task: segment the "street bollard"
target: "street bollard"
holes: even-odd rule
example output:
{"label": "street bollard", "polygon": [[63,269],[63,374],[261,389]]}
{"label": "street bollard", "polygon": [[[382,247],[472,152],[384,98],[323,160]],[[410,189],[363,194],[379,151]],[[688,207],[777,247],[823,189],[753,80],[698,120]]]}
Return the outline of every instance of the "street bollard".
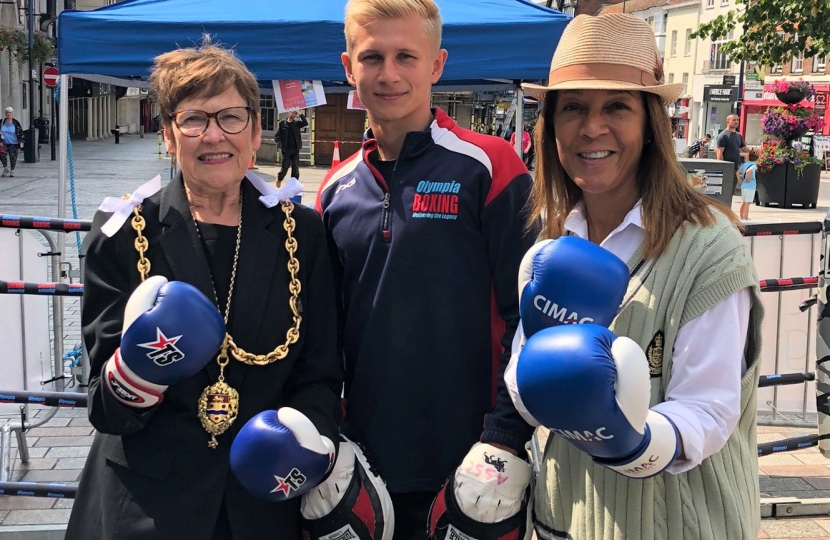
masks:
{"label": "street bollard", "polygon": [[143,140],[145,132],[144,127],[145,126],[141,125],[139,127],[139,135]]}

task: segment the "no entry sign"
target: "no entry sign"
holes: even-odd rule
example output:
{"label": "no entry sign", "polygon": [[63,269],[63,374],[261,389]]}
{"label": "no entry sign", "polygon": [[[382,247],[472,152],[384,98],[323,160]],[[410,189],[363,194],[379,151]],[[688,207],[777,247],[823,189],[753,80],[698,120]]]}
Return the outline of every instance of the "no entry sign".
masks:
{"label": "no entry sign", "polygon": [[58,68],[54,67],[48,67],[43,70],[43,76],[42,74],[43,81],[48,87],[53,88],[57,85],[59,77],[59,72]]}

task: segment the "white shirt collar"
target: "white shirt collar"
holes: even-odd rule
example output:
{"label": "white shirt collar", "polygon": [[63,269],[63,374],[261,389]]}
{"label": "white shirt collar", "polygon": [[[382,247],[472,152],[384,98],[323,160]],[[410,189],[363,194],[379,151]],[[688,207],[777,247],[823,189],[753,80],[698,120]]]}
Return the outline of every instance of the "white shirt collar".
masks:
{"label": "white shirt collar", "polygon": [[[584,201],[580,201],[569,214],[564,223],[565,229],[578,237],[588,239],[587,220],[585,214],[585,210]],[[613,230],[603,242],[626,229],[629,225],[633,225],[644,231],[642,215],[642,199],[639,199],[617,227]]]}

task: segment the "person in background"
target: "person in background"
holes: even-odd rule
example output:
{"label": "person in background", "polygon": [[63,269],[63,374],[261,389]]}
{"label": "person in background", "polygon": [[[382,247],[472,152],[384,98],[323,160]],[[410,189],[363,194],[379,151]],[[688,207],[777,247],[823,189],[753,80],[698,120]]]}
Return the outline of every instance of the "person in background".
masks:
{"label": "person in background", "polygon": [[[522,157],[525,164],[527,167],[527,160],[532,143],[530,135],[526,128],[523,128],[522,135]],[[511,135],[509,143],[512,147],[516,148],[516,136],[515,132]]]}
{"label": "person in background", "polygon": [[[602,294],[611,273],[599,271],[592,278],[585,268],[603,268],[598,261],[619,269],[620,297],[605,307],[611,314],[609,324],[562,324],[529,334],[507,373],[518,372],[514,402],[527,419],[551,429],[535,486],[534,513],[538,539],[619,540],[755,540],[760,527],[756,440],[756,405],[763,306],[752,258],[729,207],[691,188],[675,153],[666,106],[680,97],[684,85],[664,83],[662,63],[651,27],[643,20],[630,14],[614,13],[596,16],[579,15],[568,24],[553,55],[547,86],[523,84],[525,91],[543,101],[543,112],[536,127],[538,159],[533,187],[531,219],[545,220],[539,249],[579,243],[582,255],[548,256],[544,264],[521,265],[533,276],[535,291],[520,298],[522,333],[546,305],[525,307],[525,298],[544,299],[554,306],[598,305],[615,297]],[[617,54],[620,43],[626,43],[626,55]],[[583,318],[586,310],[571,306]]]}
{"label": "person in background", "polygon": [[301,130],[309,124],[304,114],[294,110],[290,111],[287,118],[279,122],[275,141],[282,154],[282,161],[281,168],[278,174],[278,186],[285,177],[288,171],[289,165],[291,168],[291,174],[293,178],[299,179],[300,172],[299,163],[299,154],[302,147],[302,139]]}
{"label": "person in background", "polygon": [[19,150],[23,148],[23,131],[21,125],[18,120],[14,118],[14,109],[8,106],[5,110],[5,117],[0,128],[0,132],[6,151],[5,153],[0,153],[0,160],[4,168],[2,176],[14,177],[15,169],[18,157]]}
{"label": "person in background", "polygon": [[[350,0],[346,6],[344,70],[368,112],[369,127],[360,150],[327,175],[318,192],[316,207],[325,223],[342,306],[342,350],[347,374],[344,436],[364,445],[390,492],[395,515],[395,540],[413,540],[450,533],[449,499],[454,499],[470,523],[523,528],[527,507],[524,495],[531,470],[523,455],[532,430],[517,413],[504,386],[503,374],[518,319],[517,278],[521,256],[533,244],[538,228],[525,229],[525,208],[531,181],[526,168],[508,142],[459,127],[442,109],[430,107],[432,86],[440,79],[448,53],[441,46],[441,16],[433,0]],[[467,537],[481,538],[476,531],[461,529]],[[435,501],[433,521],[426,519]]]}
{"label": "person in background", "polygon": [[704,136],[696,141],[688,147],[686,149],[684,153],[684,157],[691,158],[703,158],[708,153],[708,146],[711,140],[711,135],[705,133]]}
{"label": "person in background", "polygon": [[741,220],[749,220],[749,210],[750,206],[754,201],[757,186],[756,182],[757,162],[759,155],[757,149],[751,148],[748,153],[748,161],[741,165],[738,175],[739,183],[741,191],[741,203],[739,215]]}
{"label": "person in background", "polygon": [[[159,107],[167,150],[176,157],[179,172],[163,189],[155,178],[127,199],[106,198],[84,242],[85,261],[82,332],[91,367],[88,414],[96,432],[70,516],[66,539],[230,540],[301,539],[301,501],[298,487],[310,488],[320,482],[335,456],[330,452],[338,439],[342,369],[336,355],[336,301],[324,230],[314,210],[288,202],[299,186],[276,188],[246,171],[251,155],[261,142],[260,97],[256,78],[230,50],[210,43],[207,37],[200,46],[167,52],[157,57],[148,83]],[[291,466],[305,473],[302,485],[292,481]],[[277,473],[279,456],[286,457],[282,473]],[[298,449],[298,432],[306,445]],[[261,448],[260,459],[248,459]]]}
{"label": "person in background", "polygon": [[737,131],[740,124],[740,117],[734,113],[727,116],[726,127],[718,136],[715,150],[717,159],[721,161],[728,161],[733,163],[736,179],[743,158],[741,154],[750,151],[742,135]]}

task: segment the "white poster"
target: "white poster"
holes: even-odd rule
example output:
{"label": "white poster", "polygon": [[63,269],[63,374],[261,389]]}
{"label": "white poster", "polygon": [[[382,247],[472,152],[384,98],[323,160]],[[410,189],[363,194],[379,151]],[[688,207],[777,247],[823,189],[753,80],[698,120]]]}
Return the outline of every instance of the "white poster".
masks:
{"label": "white poster", "polygon": [[348,109],[361,110],[366,110],[359,98],[358,94],[355,90],[351,90],[348,95],[347,106]]}
{"label": "white poster", "polygon": [[326,104],[326,98],[321,81],[301,80],[273,80],[272,83],[274,91],[275,102],[279,112],[284,113],[293,110],[304,109]]}

